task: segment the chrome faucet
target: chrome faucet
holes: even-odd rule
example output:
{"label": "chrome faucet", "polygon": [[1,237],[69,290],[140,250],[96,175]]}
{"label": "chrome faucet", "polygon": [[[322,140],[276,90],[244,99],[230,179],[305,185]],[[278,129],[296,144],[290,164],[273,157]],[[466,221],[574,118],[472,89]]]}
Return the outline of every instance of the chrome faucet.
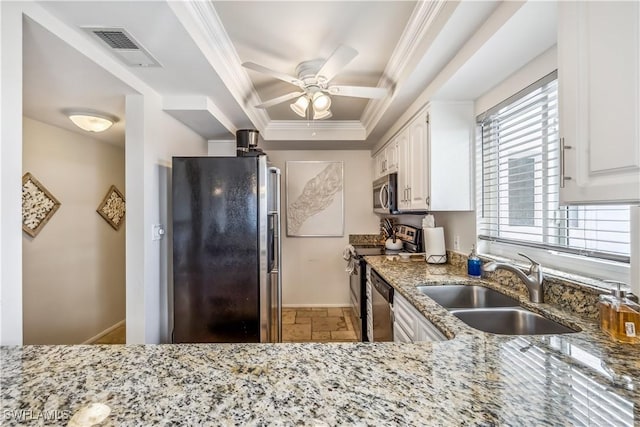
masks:
{"label": "chrome faucet", "polygon": [[504,269],[512,272],[522,280],[526,286],[529,292],[529,297],[531,302],[541,303],[544,302],[543,281],[543,274],[541,269],[541,265],[523,253],[519,253],[519,255],[529,260],[531,263],[527,272],[516,266],[508,263],[494,262],[489,262],[483,266],[483,271],[489,272],[493,272],[499,269]]}

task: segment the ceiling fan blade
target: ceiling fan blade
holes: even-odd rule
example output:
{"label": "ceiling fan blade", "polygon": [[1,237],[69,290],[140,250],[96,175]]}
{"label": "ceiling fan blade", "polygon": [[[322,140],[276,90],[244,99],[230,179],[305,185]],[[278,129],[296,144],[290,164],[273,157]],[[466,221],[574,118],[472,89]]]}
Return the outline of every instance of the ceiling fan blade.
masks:
{"label": "ceiling fan blade", "polygon": [[261,104],[255,106],[255,108],[268,108],[275,105],[282,103],[300,96],[306,92],[299,91],[297,92],[292,92],[266,101]]}
{"label": "ceiling fan blade", "polygon": [[328,93],[332,95],[365,98],[372,98],[377,99],[384,98],[389,92],[387,88],[372,87],[352,86],[332,85],[327,88]]}
{"label": "ceiling fan blade", "polygon": [[278,79],[301,87],[303,86],[303,82],[297,78],[293,76],[273,70],[255,63],[251,62],[245,62],[241,65],[244,67],[273,77]]}
{"label": "ceiling fan blade", "polygon": [[350,62],[358,55],[358,51],[345,45],[339,45],[334,51],[326,60],[317,73],[316,78],[321,76],[324,77],[327,82],[332,80],[338,73],[345,66]]}

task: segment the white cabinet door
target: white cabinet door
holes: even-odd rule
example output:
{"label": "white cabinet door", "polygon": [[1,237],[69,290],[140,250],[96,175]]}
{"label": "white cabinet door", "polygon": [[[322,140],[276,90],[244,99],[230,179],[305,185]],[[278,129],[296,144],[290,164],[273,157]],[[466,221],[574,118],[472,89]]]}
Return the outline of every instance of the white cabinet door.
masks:
{"label": "white cabinet door", "polygon": [[471,144],[473,140],[474,128],[473,102],[433,102],[410,121],[397,136],[398,158],[398,201],[400,211],[467,211],[473,209],[472,196],[472,185]]}
{"label": "white cabinet door", "polygon": [[442,341],[448,339],[439,330],[420,313],[400,294],[394,292],[394,301],[393,305],[394,313],[394,341],[399,342],[436,341]]}
{"label": "white cabinet door", "polygon": [[374,180],[388,174],[397,172],[398,168],[398,146],[397,139],[392,140],[386,145],[373,157],[374,173]]}
{"label": "white cabinet door", "polygon": [[409,162],[409,180],[408,184],[409,190],[409,210],[429,210],[429,174],[428,143],[427,114],[421,113],[410,123],[408,128]]}
{"label": "white cabinet door", "polygon": [[408,124],[397,136],[398,158],[398,201],[399,209],[403,211],[423,211],[428,209],[427,203],[428,195],[427,144],[427,139],[426,124],[424,121],[424,115],[421,114]]}
{"label": "white cabinet door", "polygon": [[429,166],[429,205],[431,211],[466,211],[473,210],[472,173],[473,169],[472,160],[472,143],[474,139],[475,122],[474,115],[474,106],[472,102],[449,102],[439,101],[430,103],[428,107],[428,121],[427,125]]}
{"label": "white cabinet door", "polygon": [[558,62],[560,109],[560,133],[564,147],[564,187],[560,191],[561,203],[570,204],[632,202],[640,202],[640,3],[636,1],[628,2],[615,2],[596,1],[592,2],[559,2]]}
{"label": "white cabinet door", "polygon": [[397,172],[398,168],[398,144],[396,138],[387,145],[385,149],[385,153],[386,163],[385,162],[386,169],[386,173],[392,173]]}
{"label": "white cabinet door", "polygon": [[410,209],[409,191],[411,171],[411,163],[409,139],[407,130],[402,130],[397,137],[398,154],[397,197],[399,210],[406,211]]}
{"label": "white cabinet door", "polygon": [[373,159],[374,167],[374,180],[379,178],[385,175],[385,163],[386,159],[385,154],[385,150],[383,149],[375,155]]}
{"label": "white cabinet door", "polygon": [[394,333],[394,342],[401,343],[409,343],[413,342],[411,339],[399,325],[394,323],[393,331]]}
{"label": "white cabinet door", "polygon": [[416,324],[415,341],[427,341],[434,342],[443,341],[447,339],[443,333],[439,330],[430,322],[421,316],[422,317],[418,318]]}
{"label": "white cabinet door", "polygon": [[415,338],[415,328],[416,318],[413,307],[406,299],[396,292],[394,295],[393,309],[394,315],[394,331],[398,328],[404,331],[404,335],[406,335],[411,343]]}

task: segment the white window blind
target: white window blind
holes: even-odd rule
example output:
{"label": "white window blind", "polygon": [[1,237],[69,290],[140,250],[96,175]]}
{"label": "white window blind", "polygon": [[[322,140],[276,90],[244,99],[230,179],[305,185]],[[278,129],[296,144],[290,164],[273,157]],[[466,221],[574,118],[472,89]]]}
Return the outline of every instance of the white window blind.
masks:
{"label": "white window blind", "polygon": [[554,72],[478,117],[478,152],[481,157],[481,209],[478,220],[478,239],[563,252],[621,262],[629,263],[630,239],[630,206],[560,206],[559,201],[559,140],[557,72]]}

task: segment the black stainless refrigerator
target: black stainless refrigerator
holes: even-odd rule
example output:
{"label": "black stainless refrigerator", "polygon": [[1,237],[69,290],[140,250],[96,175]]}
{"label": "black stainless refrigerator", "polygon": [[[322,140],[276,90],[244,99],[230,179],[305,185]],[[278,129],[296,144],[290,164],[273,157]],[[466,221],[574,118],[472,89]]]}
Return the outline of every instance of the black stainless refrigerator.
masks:
{"label": "black stainless refrigerator", "polygon": [[174,157],[172,175],[173,197],[173,296],[174,316],[173,343],[276,342],[281,342],[281,293],[280,170],[268,166],[265,154],[251,157]]}

